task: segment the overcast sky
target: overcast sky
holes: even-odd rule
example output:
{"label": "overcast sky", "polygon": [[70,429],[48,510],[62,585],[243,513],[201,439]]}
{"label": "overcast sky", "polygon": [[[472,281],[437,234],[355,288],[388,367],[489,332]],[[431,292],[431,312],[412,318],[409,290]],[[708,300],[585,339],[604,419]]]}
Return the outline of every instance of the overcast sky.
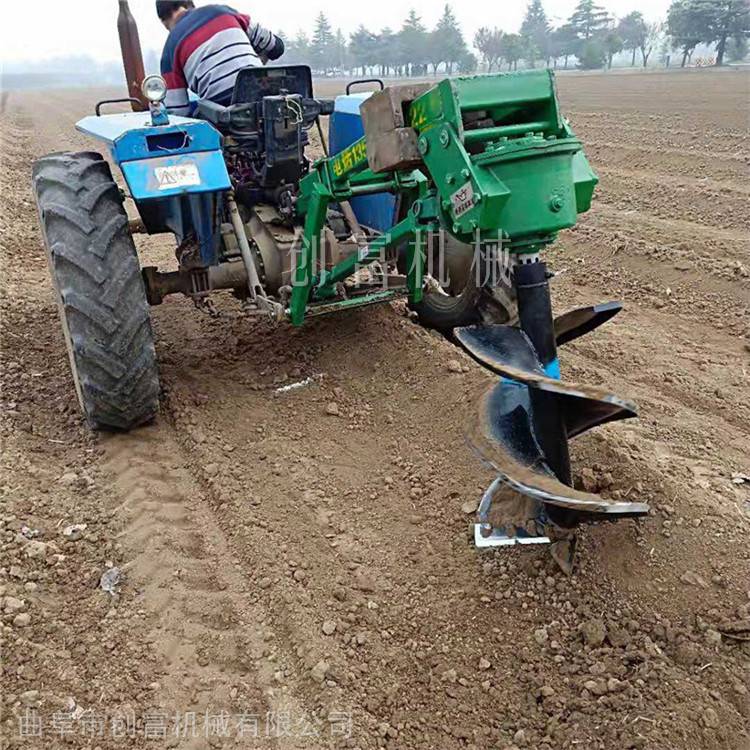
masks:
{"label": "overcast sky", "polygon": [[[116,28],[118,0],[0,0],[0,58],[15,61],[75,54],[89,54],[101,60],[120,59]],[[274,2],[258,2],[254,0],[233,0],[228,4],[250,15],[256,21],[275,30],[282,30],[288,35],[295,34],[299,28],[311,33],[315,16],[322,9],[334,25],[349,34],[361,23],[375,31],[387,25],[397,30],[410,6],[414,7],[426,25],[431,28],[439,16],[445,3],[441,0],[379,0],[368,2],[360,0],[278,0]],[[468,41],[480,26],[497,26],[506,31],[517,31],[522,19],[527,0],[510,3],[490,3],[480,0],[455,0],[452,5]],[[130,6],[138,23],[143,48],[161,50],[166,34],[155,13],[153,0],[130,0]],[[598,0],[617,18],[639,9],[649,21],[664,18],[670,0]],[[545,0],[544,5],[551,20],[555,24],[568,17],[577,0]],[[197,0],[196,5],[209,4],[204,0]]]}

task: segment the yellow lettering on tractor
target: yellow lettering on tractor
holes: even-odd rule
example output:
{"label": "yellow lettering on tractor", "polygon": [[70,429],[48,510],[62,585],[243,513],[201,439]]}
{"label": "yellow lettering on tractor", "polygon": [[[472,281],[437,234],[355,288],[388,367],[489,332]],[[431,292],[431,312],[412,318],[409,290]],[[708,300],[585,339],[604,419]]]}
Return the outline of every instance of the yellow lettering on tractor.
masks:
{"label": "yellow lettering on tractor", "polygon": [[336,178],[340,178],[349,172],[354,170],[363,164],[367,159],[367,151],[365,139],[361,139],[342,151],[334,158],[332,166],[333,172]]}

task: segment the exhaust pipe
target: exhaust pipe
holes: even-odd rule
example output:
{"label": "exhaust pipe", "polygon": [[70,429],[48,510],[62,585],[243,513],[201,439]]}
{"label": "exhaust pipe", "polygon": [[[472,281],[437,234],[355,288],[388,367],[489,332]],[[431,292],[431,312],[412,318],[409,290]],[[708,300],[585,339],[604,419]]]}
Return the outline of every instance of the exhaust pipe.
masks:
{"label": "exhaust pipe", "polygon": [[146,111],[150,108],[141,91],[141,86],[145,76],[145,69],[137,25],[129,7],[128,0],[119,0],[119,12],[117,24],[123,62],[129,97],[136,99],[141,103],[131,102],[133,111]]}

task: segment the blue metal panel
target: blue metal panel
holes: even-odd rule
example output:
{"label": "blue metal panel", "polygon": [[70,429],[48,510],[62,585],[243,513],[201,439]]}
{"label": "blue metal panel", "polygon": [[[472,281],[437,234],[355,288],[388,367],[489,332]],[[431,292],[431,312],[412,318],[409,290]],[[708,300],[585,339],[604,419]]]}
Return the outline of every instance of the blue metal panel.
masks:
{"label": "blue metal panel", "polygon": [[209,123],[200,120],[171,116],[169,125],[153,126],[150,113],[125,113],[120,114],[85,117],[75,125],[79,131],[95,137],[107,143],[117,163],[160,156],[166,152],[171,154],[190,153],[200,151],[220,151],[222,142],[221,134]]}
{"label": "blue metal panel", "polygon": [[545,374],[549,377],[557,380],[561,380],[561,372],[560,367],[559,360],[560,359],[556,358],[546,365],[544,367]]}
{"label": "blue metal panel", "polygon": [[372,95],[370,91],[356,94],[338,96],[335,100],[334,111],[330,118],[329,136],[331,153],[338,153],[364,134],[360,111],[361,104]]}
{"label": "blue metal panel", "polygon": [[149,112],[117,114],[83,118],[77,125],[78,130],[104,141],[121,168],[131,194],[150,233],[172,231],[180,245],[192,236],[198,241],[203,265],[208,266],[218,263],[219,224],[224,192],[232,186],[223,156],[221,135],[209,122],[172,116],[166,125],[155,125]]}
{"label": "blue metal panel", "polygon": [[76,125],[80,131],[103,140],[109,147],[115,161],[120,165],[132,195],[136,201],[157,198],[168,198],[173,196],[227,190],[232,186],[223,157],[221,135],[210,123],[189,118],[171,117],[169,125],[153,126],[150,113],[139,112],[87,117]]}
{"label": "blue metal panel", "polygon": [[[133,112],[96,116],[88,116],[82,119],[76,124],[76,128],[81,132],[105,141],[111,146],[119,137],[132,130],[153,129],[150,112]],[[199,121],[189,118],[170,116],[170,127],[185,126]]]}
{"label": "blue metal panel", "polygon": [[[174,155],[124,162],[120,165],[131,193],[136,201],[154,198],[166,198],[178,195],[210,192],[227,190],[232,186],[221,151],[203,151],[199,152]],[[176,173],[183,176],[176,179],[169,176]]]}
{"label": "blue metal panel", "polygon": [[132,130],[125,133],[116,140],[114,146],[114,156],[120,162],[150,158],[168,153],[172,155],[208,151],[221,152],[222,141],[221,134],[208,122],[192,120],[180,126],[151,127],[145,130]]}
{"label": "blue metal panel", "polygon": [[336,98],[335,105],[335,111],[347,114],[359,115],[361,104],[372,96],[372,92],[369,91],[352,94],[341,95]]}
{"label": "blue metal panel", "polygon": [[[370,96],[372,92],[360,93],[336,97],[334,112],[330,119],[329,137],[331,153],[336,154],[364,135],[364,128],[359,110],[360,104]],[[351,199],[350,203],[360,223],[382,232],[388,231],[396,222],[395,212],[396,200],[393,195],[385,193]]]}

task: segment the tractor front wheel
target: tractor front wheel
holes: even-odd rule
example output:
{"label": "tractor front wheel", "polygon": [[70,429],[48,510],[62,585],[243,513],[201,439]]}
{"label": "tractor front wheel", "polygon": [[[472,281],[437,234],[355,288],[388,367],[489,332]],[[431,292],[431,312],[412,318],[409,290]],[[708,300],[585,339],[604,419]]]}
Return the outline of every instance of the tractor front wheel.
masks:
{"label": "tractor front wheel", "polygon": [[49,266],[78,399],[89,425],[96,430],[129,430],[152,420],[158,414],[159,380],[148,304],[136,250],[129,228],[122,197],[108,165],[98,153],[61,153],[43,157],[33,165],[33,184]]}

